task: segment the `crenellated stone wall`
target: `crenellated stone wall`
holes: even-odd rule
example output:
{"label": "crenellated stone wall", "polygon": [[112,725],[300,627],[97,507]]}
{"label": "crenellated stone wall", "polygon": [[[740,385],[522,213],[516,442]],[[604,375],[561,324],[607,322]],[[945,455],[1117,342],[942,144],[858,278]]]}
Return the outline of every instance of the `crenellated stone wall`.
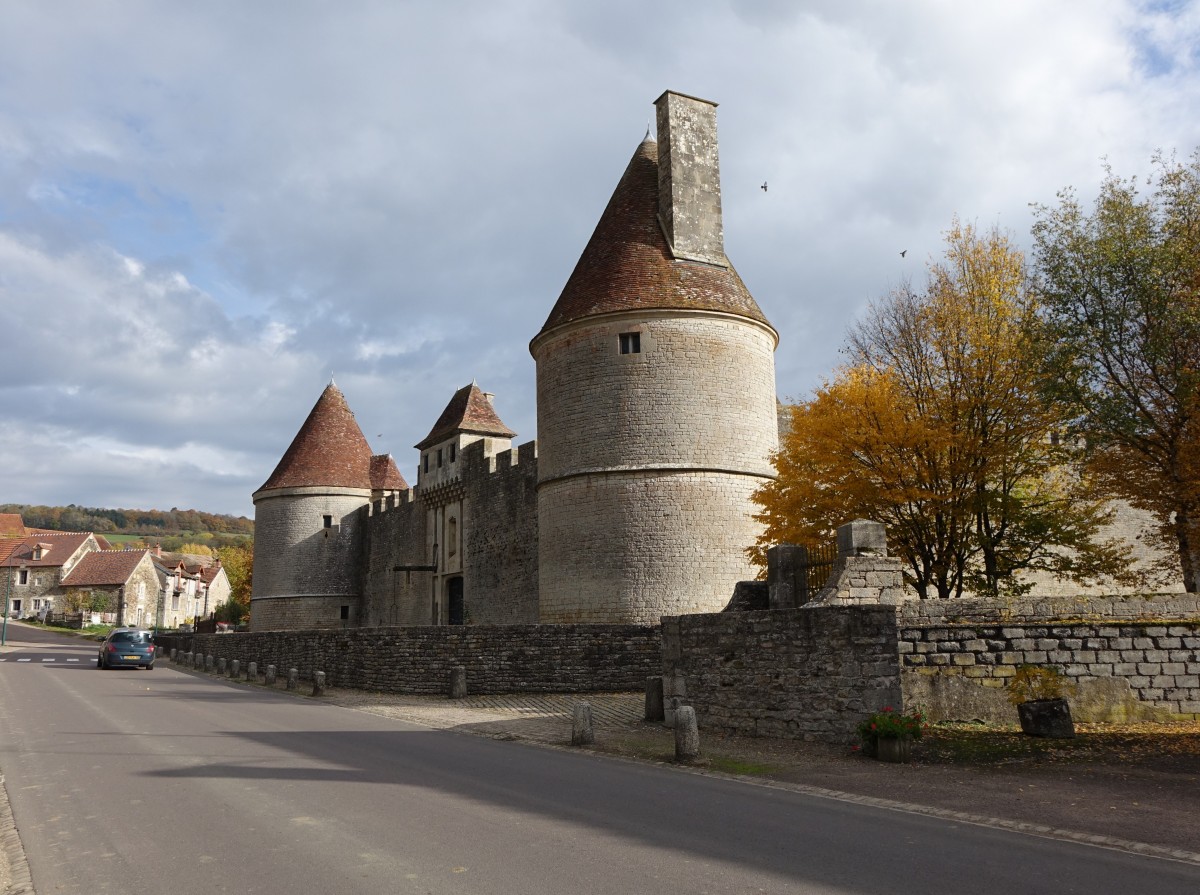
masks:
{"label": "crenellated stone wall", "polygon": [[469,624],[535,624],[539,618],[537,557],[539,541],[537,502],[538,456],[536,442],[530,442],[487,458],[480,446],[470,445],[462,451],[462,482],[464,490],[463,568],[465,614]]}

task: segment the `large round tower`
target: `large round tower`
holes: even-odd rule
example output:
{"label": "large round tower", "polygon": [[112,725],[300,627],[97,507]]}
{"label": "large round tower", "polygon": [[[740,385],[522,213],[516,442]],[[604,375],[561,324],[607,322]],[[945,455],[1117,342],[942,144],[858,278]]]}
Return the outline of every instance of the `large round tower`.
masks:
{"label": "large round tower", "polygon": [[332,381],[325,389],[271,476],[252,496],[256,509],[251,630],[352,627],[360,623],[366,506],[371,501],[407,488],[390,455],[374,456],[341,392]]}
{"label": "large round tower", "polygon": [[668,92],[656,101],[659,142],[647,138],[636,150],[576,267],[545,324],[530,346],[537,365],[538,436],[539,597],[541,622],[657,623],[661,615],[718,611],[728,602],[736,582],[755,576],[744,552],[759,535],[750,494],[774,473],[768,455],[778,446],[773,353],[779,339],[724,254],[714,103]]}

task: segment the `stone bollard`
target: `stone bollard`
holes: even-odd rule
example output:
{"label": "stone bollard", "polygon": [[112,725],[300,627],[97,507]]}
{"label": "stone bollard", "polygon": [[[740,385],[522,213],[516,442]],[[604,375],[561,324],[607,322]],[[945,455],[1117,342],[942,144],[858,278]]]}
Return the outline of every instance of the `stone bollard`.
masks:
{"label": "stone bollard", "polygon": [[579,702],[573,704],[572,713],[572,726],[571,745],[575,746],[588,745],[595,743],[591,705],[586,702]]}
{"label": "stone bollard", "polygon": [[466,670],[464,666],[453,666],[450,671],[449,688],[449,699],[462,699],[466,697],[467,691]]}
{"label": "stone bollard", "polygon": [[246,675],[247,680],[254,682],[257,682],[257,663],[253,661],[248,663]]}
{"label": "stone bollard", "polygon": [[294,668],[289,668],[286,680],[286,690],[293,690],[297,689],[298,681],[298,669]]}
{"label": "stone bollard", "polygon": [[645,722],[663,722],[665,718],[664,713],[663,678],[660,676],[646,677],[645,688]]}
{"label": "stone bollard", "polygon": [[695,709],[691,706],[678,706],[675,712],[675,756],[677,761],[686,762],[698,758],[700,754],[700,748],[698,730]]}
{"label": "stone bollard", "polygon": [[197,663],[197,654],[193,652],[189,652],[187,655],[187,662],[192,668],[196,667]]}
{"label": "stone bollard", "polygon": [[240,660],[236,659],[233,659],[230,664],[230,677],[237,680],[240,676]]}
{"label": "stone bollard", "polygon": [[264,681],[265,686],[275,686],[276,682],[276,675],[277,673],[276,666],[272,664],[267,664]]}
{"label": "stone bollard", "polygon": [[204,667],[206,671],[211,673],[214,669],[215,665],[214,657],[210,654],[205,654]]}
{"label": "stone bollard", "polygon": [[677,721],[677,710],[684,705],[684,698],[679,696],[671,696],[664,699],[664,725],[670,728],[675,728]]}
{"label": "stone bollard", "polygon": [[173,663],[176,662],[177,656],[177,649],[173,647],[170,651],[170,659]]}
{"label": "stone bollard", "polygon": [[225,657],[219,657],[217,661],[217,673],[223,676],[227,674],[227,661]]}
{"label": "stone bollard", "polygon": [[316,671],[314,674],[313,683],[312,696],[316,697],[324,695],[326,682],[326,674],[322,671]]}

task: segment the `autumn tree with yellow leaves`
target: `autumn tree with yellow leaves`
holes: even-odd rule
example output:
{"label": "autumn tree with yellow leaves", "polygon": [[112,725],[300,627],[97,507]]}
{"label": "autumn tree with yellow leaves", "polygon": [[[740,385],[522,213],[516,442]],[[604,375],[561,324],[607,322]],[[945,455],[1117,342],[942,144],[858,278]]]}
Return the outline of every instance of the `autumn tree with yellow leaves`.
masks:
{"label": "autumn tree with yellow leaves", "polygon": [[810,544],[828,542],[838,525],[855,518],[872,518],[887,524],[890,548],[906,563],[906,578],[922,598],[1019,592],[1028,587],[1017,573],[1043,570],[1082,581],[1122,571],[1117,546],[1097,539],[1106,515],[1073,464],[1074,443],[1051,437],[1062,427],[1061,410],[1044,396],[1040,372],[1039,307],[1021,254],[1001,231],[979,232],[955,221],[946,236],[946,258],[930,267],[923,291],[906,284],[872,307],[849,333],[846,364],[807,401],[791,407],[790,427],[775,458],[778,477],[755,493],[766,530],[750,554],[762,565],[767,545],[784,542]]}

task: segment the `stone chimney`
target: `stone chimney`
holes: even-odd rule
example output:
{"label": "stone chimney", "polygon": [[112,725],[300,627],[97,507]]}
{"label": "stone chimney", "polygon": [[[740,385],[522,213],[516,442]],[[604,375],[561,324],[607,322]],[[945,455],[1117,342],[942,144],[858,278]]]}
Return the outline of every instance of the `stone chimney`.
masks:
{"label": "stone chimney", "polygon": [[716,103],[668,91],[655,100],[658,155],[659,220],[675,258],[728,266],[724,251],[716,115]]}

